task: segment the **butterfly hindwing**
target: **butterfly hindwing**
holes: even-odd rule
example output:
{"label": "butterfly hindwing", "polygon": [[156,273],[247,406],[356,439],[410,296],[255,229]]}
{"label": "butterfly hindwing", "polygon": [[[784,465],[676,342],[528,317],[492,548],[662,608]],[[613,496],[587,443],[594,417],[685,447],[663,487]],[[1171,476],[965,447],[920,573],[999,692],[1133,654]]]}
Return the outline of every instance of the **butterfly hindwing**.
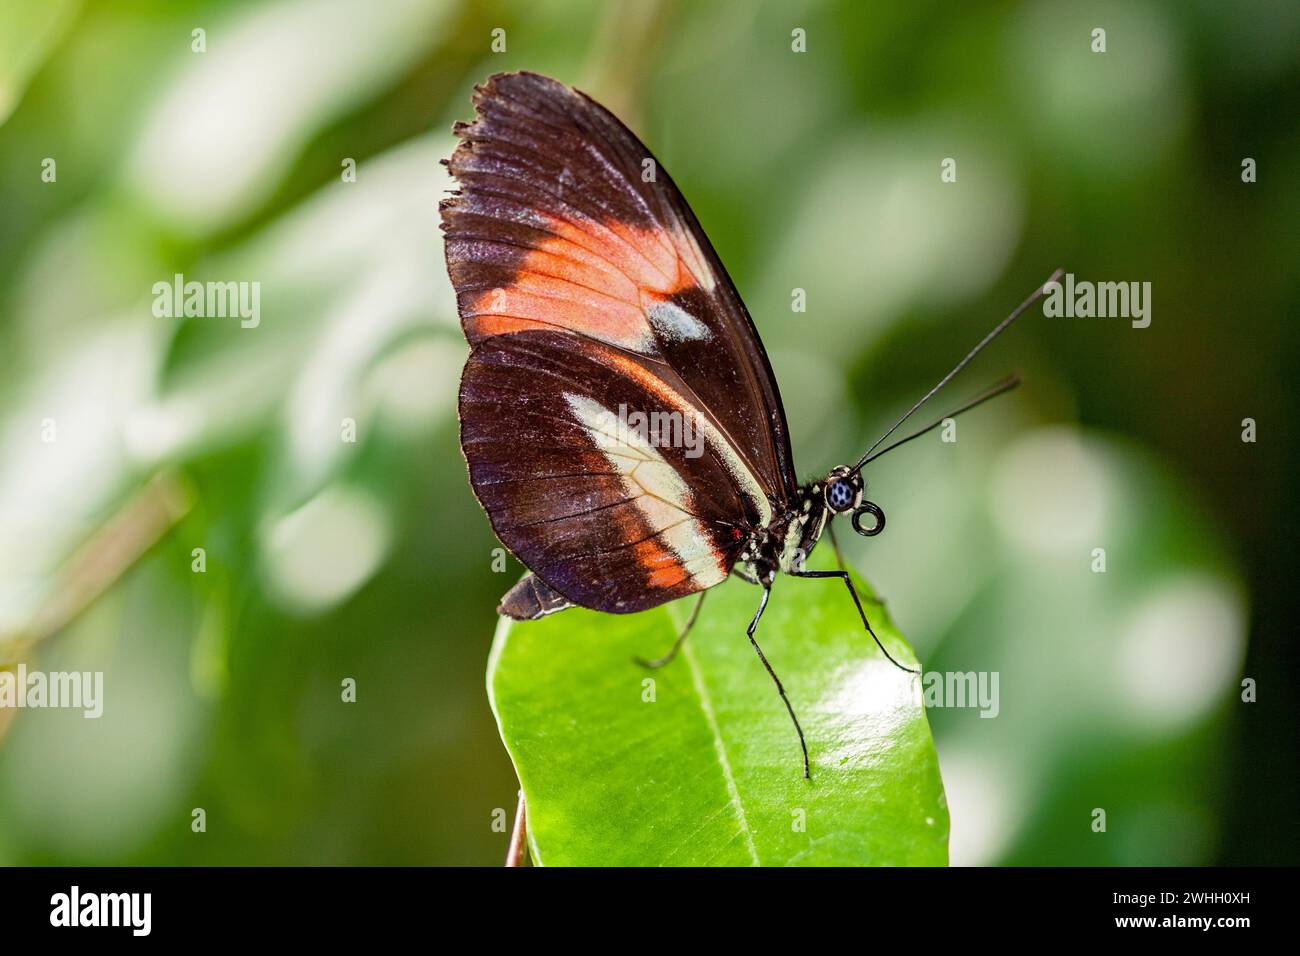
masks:
{"label": "butterfly hindwing", "polygon": [[[640,610],[710,587],[727,577],[741,538],[740,523],[758,515],[757,485],[747,495],[737,489],[727,443],[682,399],[680,382],[669,371],[664,377],[614,347],[594,342],[575,350],[569,335],[549,330],[530,330],[491,338],[473,349],[460,388],[461,436],[473,487],[500,540],[550,587],[574,603],[616,613]],[[684,440],[671,444],[657,444],[627,409],[671,417]]]}

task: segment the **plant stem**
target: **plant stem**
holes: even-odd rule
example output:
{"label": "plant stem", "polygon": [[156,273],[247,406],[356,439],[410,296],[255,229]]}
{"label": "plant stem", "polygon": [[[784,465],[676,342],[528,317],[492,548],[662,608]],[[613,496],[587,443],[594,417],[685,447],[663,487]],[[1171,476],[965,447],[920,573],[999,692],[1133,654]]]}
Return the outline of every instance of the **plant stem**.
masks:
{"label": "plant stem", "polygon": [[518,795],[518,802],[508,852],[504,863],[504,867],[520,867],[527,861],[526,811],[524,794],[521,788]]}
{"label": "plant stem", "polygon": [[[184,517],[191,507],[191,494],[174,474],[164,471],[156,474],[78,549],[59,571],[50,597],[38,610],[26,628],[15,636],[0,635],[0,643],[19,649],[33,647],[67,627],[111,587]],[[15,661],[25,655],[17,653]]]}

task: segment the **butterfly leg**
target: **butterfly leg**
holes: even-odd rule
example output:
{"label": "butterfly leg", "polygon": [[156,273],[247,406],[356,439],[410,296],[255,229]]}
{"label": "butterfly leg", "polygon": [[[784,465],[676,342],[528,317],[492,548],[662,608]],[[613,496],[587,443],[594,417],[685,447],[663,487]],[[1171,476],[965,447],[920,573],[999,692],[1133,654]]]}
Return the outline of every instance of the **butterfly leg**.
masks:
{"label": "butterfly leg", "polygon": [[888,660],[900,669],[910,673],[920,674],[919,670],[907,667],[898,662],[889,652],[872,629],[850,576],[846,571],[820,571],[798,570],[790,572],[793,577],[818,579],[831,578],[838,578],[842,580],[847,588],[854,602],[865,628]]}
{"label": "butterfly leg", "polygon": [[633,658],[636,662],[646,668],[657,669],[669,663],[675,658],[695,623],[703,603],[707,591],[702,591],[686,624],[670,649],[665,655],[653,660],[647,660],[639,657]]}
{"label": "butterfly leg", "polygon": [[798,735],[803,757],[803,770],[805,779],[810,779],[809,761],[804,734],[781,681],[771,666],[754,636],[770,595],[770,584],[765,584],[758,609],[746,632],[760,660],[772,678],[795,726]]}

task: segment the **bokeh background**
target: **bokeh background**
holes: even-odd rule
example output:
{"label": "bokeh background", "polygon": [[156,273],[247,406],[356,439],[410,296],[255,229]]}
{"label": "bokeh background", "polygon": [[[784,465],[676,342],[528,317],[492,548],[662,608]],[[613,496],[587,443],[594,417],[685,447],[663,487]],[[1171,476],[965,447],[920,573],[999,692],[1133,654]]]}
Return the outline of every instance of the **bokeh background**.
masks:
{"label": "bokeh background", "polygon": [[[847,544],[931,670],[1000,672],[1000,713],[931,711],[953,822],[954,864],[1297,863],[1295,623],[1297,289],[1300,9],[1294,2],[723,3],[286,0],[263,2],[1,0],[0,26],[0,665],[105,672],[105,716],[85,721],[77,711],[0,712],[0,864],[498,864],[507,845],[493,811],[513,812],[516,786],[482,686],[496,600],[518,572],[493,573],[491,529],[471,496],[457,445],[453,398],[464,353],[436,226],[452,121],[469,117],[471,86],[496,70],[532,68],[580,86],[620,113],[674,174],[736,280],[771,353],[792,425],[797,465],[808,476],[850,459],[1058,264],[1085,280],[1152,282],[1152,323],[1029,315],[954,386],[951,402],[1018,368],[1027,385],[959,423],[958,442],[920,441],[871,467],[871,495],[890,515],[885,535]],[[261,324],[154,317],[151,287],[179,272],[188,279],[261,282]],[[207,832],[191,832],[192,809],[206,810]],[[1091,52],[1093,28],[1106,29],[1106,53]],[[1107,833],[1092,832],[1093,808],[1107,811]],[[1258,182],[1241,181],[1244,158],[1257,161]],[[357,702],[340,700],[343,679],[356,680]],[[793,289],[806,290],[807,312],[791,311]],[[806,30],[806,53],[791,51],[793,29]],[[950,156],[958,181],[939,180]]]}

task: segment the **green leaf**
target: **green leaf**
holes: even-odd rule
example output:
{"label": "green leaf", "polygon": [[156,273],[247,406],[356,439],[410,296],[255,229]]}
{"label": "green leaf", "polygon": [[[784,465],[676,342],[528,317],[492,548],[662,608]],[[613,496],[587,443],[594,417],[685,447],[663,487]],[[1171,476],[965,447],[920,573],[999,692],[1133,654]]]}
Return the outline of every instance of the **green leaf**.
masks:
{"label": "green leaf", "polygon": [[[529,837],[534,863],[553,865],[940,865],[947,863],[949,816],[917,677],[889,664],[866,632],[841,581],[779,577],[756,636],[784,684],[806,733],[813,779],[804,780],[797,737],[781,700],[745,635],[761,592],[736,577],[709,591],[699,618],[678,659],[649,672],[631,658],[659,656],[670,647],[695,598],[627,617],[573,609],[530,623],[500,621],[489,665],[488,686],[493,708],[527,800]],[[873,627],[897,660],[914,665],[914,656],[864,582],[854,577]]]}

